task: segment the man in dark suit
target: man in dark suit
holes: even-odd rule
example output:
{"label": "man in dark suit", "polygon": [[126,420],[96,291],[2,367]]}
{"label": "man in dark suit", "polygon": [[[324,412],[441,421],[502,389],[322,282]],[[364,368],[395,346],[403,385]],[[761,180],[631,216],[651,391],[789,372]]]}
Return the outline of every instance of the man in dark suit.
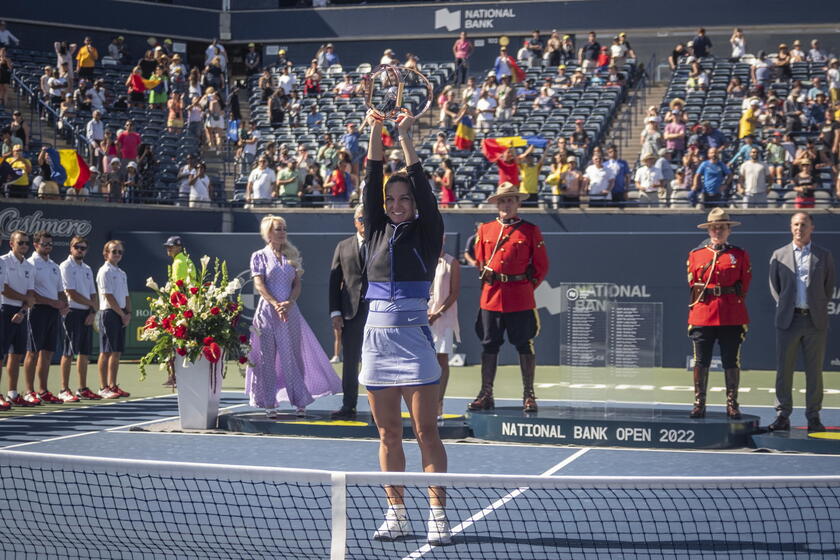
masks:
{"label": "man in dark suit", "polygon": [[366,289],[364,232],[365,228],[363,210],[360,204],[354,212],[354,222],[356,234],[339,242],[335,250],[330,274],[329,289],[329,307],[334,330],[340,331],[344,356],[342,369],[343,387],[343,404],[341,409],[332,413],[332,419],[355,419],[358,393],[358,370],[361,354],[364,328],[368,312],[368,303],[363,299]]}
{"label": "man in dark suit", "polygon": [[832,254],[826,249],[811,243],[814,226],[813,219],[808,213],[800,212],[793,215],[791,219],[792,242],[776,250],[771,257],[769,279],[771,292],[777,304],[775,317],[777,348],[776,402],[777,418],[768,428],[772,431],[784,431],[790,429],[789,417],[792,411],[792,384],[797,352],[802,347],[805,366],[806,388],[806,415],[809,432],[826,430],[819,417],[823,398],[823,380],[822,376],[828,329],[828,309],[835,283],[835,264]]}

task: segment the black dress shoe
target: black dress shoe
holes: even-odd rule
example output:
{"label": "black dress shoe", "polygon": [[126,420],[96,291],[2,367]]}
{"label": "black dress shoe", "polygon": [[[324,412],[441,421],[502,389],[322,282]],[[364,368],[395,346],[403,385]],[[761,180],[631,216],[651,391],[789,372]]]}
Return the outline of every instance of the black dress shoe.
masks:
{"label": "black dress shoe", "polygon": [[775,431],[790,431],[790,422],[788,418],[783,416],[778,416],[774,422],[768,426],[768,430],[772,432]]}
{"label": "black dress shoe", "polygon": [[807,430],[809,432],[822,432],[826,430],[825,426],[824,426],[818,418],[813,420],[809,420]]}
{"label": "black dress shoe", "polygon": [[330,416],[332,420],[351,420],[356,418],[356,410],[354,409],[342,407],[340,410],[332,412]]}

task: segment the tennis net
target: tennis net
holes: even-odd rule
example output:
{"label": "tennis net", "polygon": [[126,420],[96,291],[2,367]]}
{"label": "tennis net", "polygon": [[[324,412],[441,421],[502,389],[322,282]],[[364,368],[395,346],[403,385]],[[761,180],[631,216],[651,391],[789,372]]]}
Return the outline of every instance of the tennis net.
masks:
{"label": "tennis net", "polygon": [[[310,470],[109,459],[31,453],[0,450],[0,549],[12,558],[140,558],[429,559],[688,558],[837,558],[840,553],[840,477],[602,477],[435,475],[416,473],[350,473]],[[409,526],[405,537],[393,542],[372,540],[372,533],[384,519],[386,485],[403,486]],[[445,486],[453,544],[434,547],[426,543],[427,487]]]}

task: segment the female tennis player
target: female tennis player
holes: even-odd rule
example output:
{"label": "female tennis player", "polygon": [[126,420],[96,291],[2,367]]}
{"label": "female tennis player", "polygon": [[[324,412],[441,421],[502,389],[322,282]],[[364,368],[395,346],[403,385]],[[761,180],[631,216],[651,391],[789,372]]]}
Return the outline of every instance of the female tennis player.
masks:
{"label": "female tennis player", "polygon": [[[436,424],[441,372],[436,357],[428,322],[427,308],[430,289],[442,245],[443,223],[435,196],[418,159],[411,137],[414,118],[407,113],[398,117],[398,132],[408,171],[393,174],[383,187],[382,113],[371,111],[366,119],[371,128],[364,198],[365,236],[368,258],[366,267],[368,282],[366,297],[370,304],[364,335],[360,380],[367,388],[370,407],[380,435],[379,462],[382,471],[405,471],[405,458],[402,442],[401,400],[407,403],[425,472],[446,472],[447,458]],[[387,486],[386,491],[389,505],[384,522],[374,534],[376,540],[393,540],[409,534],[403,486]],[[446,544],[450,542],[450,532],[445,513],[445,490],[441,487],[429,487],[430,506],[428,540],[430,544]]]}

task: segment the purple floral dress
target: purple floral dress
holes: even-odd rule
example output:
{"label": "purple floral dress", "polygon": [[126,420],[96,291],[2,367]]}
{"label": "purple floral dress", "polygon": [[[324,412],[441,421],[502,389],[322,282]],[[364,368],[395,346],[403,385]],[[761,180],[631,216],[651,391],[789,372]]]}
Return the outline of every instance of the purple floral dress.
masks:
{"label": "purple floral dress", "polygon": [[[246,369],[245,390],[249,397],[251,406],[262,408],[276,408],[280,402],[290,402],[295,408],[302,408],[313,402],[315,398],[335,393],[341,390],[341,383],[320,344],[295,303],[290,309],[285,322],[280,319],[276,311],[261,297],[256,308],[253,323],[259,334],[251,333],[252,350],[249,359],[252,365]],[[262,277],[269,292],[279,301],[287,301],[291,292],[296,269],[283,257],[279,261],[269,246],[253,253],[251,259],[251,275]]]}

